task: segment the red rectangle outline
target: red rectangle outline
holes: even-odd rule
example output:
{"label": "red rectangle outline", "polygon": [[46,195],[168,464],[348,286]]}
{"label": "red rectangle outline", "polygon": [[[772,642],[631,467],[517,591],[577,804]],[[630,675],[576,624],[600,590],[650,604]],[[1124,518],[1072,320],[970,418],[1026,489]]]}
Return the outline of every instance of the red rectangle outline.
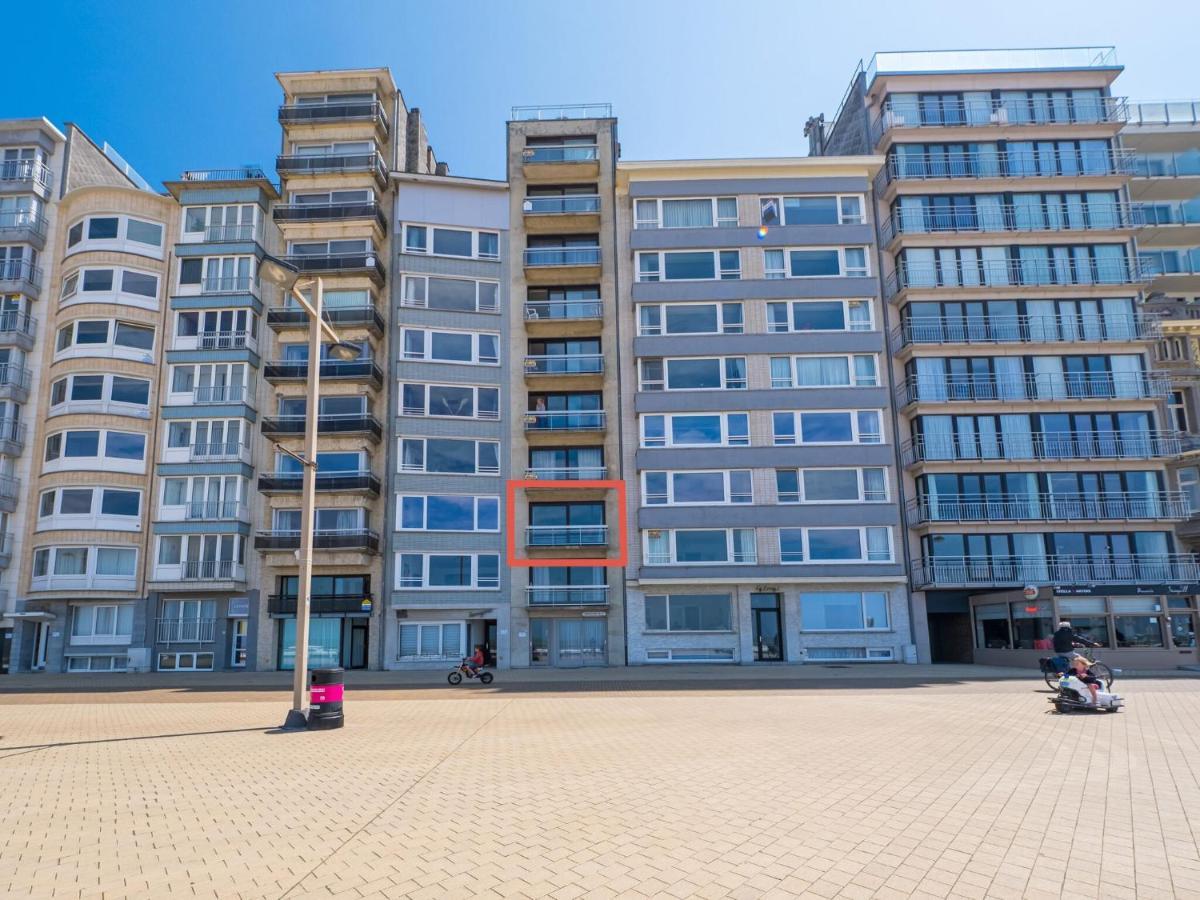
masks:
{"label": "red rectangle outline", "polygon": [[[623,480],[531,480],[506,480],[506,562],[511,567],[626,567],[628,560],[628,549],[626,485]],[[516,556],[515,495],[517,488],[530,488],[558,490],[596,489],[617,491],[619,541],[617,558],[536,558],[520,557]]]}

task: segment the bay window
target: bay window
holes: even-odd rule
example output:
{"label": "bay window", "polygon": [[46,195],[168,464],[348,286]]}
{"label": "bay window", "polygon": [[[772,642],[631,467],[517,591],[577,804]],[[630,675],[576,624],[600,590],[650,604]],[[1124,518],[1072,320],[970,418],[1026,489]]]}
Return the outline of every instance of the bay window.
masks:
{"label": "bay window", "polygon": [[132,640],[133,617],[134,609],[132,604],[81,604],[71,607],[72,615],[70,644],[129,644]]}

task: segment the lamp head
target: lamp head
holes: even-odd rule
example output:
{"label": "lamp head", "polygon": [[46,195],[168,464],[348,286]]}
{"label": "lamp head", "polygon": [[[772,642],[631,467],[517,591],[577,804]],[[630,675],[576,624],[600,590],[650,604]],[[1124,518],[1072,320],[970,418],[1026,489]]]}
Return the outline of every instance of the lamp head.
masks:
{"label": "lamp head", "polygon": [[287,296],[300,277],[300,271],[296,266],[286,261],[270,255],[264,255],[259,265],[258,271],[260,279],[275,286]]}
{"label": "lamp head", "polygon": [[330,358],[340,361],[352,361],[358,359],[360,354],[360,349],[357,345],[343,341],[329,345],[328,350]]}

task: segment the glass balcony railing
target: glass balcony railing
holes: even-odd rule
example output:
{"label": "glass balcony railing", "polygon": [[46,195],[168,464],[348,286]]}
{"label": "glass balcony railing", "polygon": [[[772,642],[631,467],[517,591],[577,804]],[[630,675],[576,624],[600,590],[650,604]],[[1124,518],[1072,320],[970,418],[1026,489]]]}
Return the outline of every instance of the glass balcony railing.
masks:
{"label": "glass balcony railing", "polygon": [[1142,101],[1128,104],[1129,113],[1126,123],[1130,126],[1192,126],[1200,124],[1200,100],[1182,100],[1180,101]]}
{"label": "glass balcony railing", "polygon": [[[384,326],[384,320],[377,307],[371,304],[354,306],[323,306],[322,317],[334,326],[365,326],[377,333],[382,333]],[[267,324],[274,327],[308,325],[308,314],[300,306],[283,306],[267,309]]]}
{"label": "glass balcony railing", "polygon": [[873,55],[865,71],[868,87],[877,75],[894,74],[969,73],[991,73],[1002,72],[1112,68],[1118,66],[1115,48],[1111,46],[1079,47],[998,48],[990,49],[911,51],[894,51],[878,52]]}
{"label": "glass balcony railing", "polygon": [[1122,433],[1109,431],[1059,432],[957,435],[918,435],[902,444],[901,455],[906,466],[924,462],[951,461],[1109,459],[1136,459],[1169,458],[1180,454],[1182,437],[1176,432],[1151,431]]}
{"label": "glass balcony railing", "polygon": [[[310,612],[314,614],[335,614],[360,613],[364,611],[364,605],[368,610],[374,599],[372,593],[357,593],[351,594],[340,593],[310,595]],[[271,594],[268,598],[268,611],[270,615],[296,615],[298,599],[295,594]]]}
{"label": "glass balcony railing", "polygon": [[528,248],[524,251],[524,264],[528,267],[570,266],[597,266],[601,264],[601,250],[599,246],[566,248],[550,247]]}
{"label": "glass balcony railing", "polygon": [[594,103],[588,104],[546,105],[512,106],[511,117],[513,121],[551,121],[577,119],[612,118],[612,108],[610,103]]}
{"label": "glass balcony railing", "polygon": [[947,128],[993,126],[1059,126],[1077,124],[1124,123],[1130,114],[1127,98],[1092,95],[1068,96],[1065,91],[1056,97],[1049,92],[1045,95],[1029,98],[970,98],[932,97],[921,102],[916,99],[898,101],[889,98],[872,121],[873,139],[894,128]]}
{"label": "glass balcony railing", "polygon": [[540,215],[544,214],[557,215],[598,213],[600,209],[600,199],[598,195],[565,195],[563,196],[545,196],[527,197],[523,205],[523,209],[526,214]]}
{"label": "glass balcony railing", "polygon": [[1056,555],[1040,556],[994,556],[926,557],[915,560],[912,569],[913,587],[968,585],[1006,585],[1049,584],[1062,585],[1194,583],[1200,580],[1200,558],[1193,554],[1137,554],[1100,557]]}
{"label": "glass balcony railing", "polygon": [[903,290],[947,289],[953,290],[1034,286],[1080,286],[1118,284],[1135,284],[1149,280],[1155,274],[1140,258],[1122,257],[1092,258],[982,259],[939,262],[915,262],[902,258],[897,261],[897,268],[888,276],[885,286],[889,298]]}
{"label": "glass balcony railing", "polygon": [[189,449],[189,461],[234,461],[248,458],[251,450],[249,444],[236,441],[226,442],[205,442],[192,444]]}
{"label": "glass balcony railing", "polygon": [[[373,553],[379,550],[379,533],[366,529],[318,529],[313,532],[314,549],[323,550],[359,550]],[[296,530],[277,530],[260,531],[256,533],[254,544],[257,550],[297,550],[300,546],[300,532]]]}
{"label": "glass balcony railing", "polygon": [[584,586],[543,586],[531,585],[526,588],[527,603],[531,606],[577,606],[581,605],[596,606],[608,604],[608,585]]}
{"label": "glass balcony railing", "polygon": [[603,301],[596,300],[529,301],[524,304],[525,316],[528,321],[563,321],[601,319],[603,315]]}
{"label": "glass balcony railing", "polygon": [[248,521],[248,512],[246,504],[236,501],[192,501],[187,504],[185,510],[185,519],[190,520],[231,520]]}
{"label": "glass balcony railing", "polygon": [[37,319],[28,314],[13,311],[0,312],[0,335],[21,335],[31,338],[35,336],[37,328]]}
{"label": "glass balcony railing", "polygon": [[573,547],[606,546],[608,542],[607,525],[578,526],[537,525],[526,527],[526,547]]}
{"label": "glass balcony railing", "polygon": [[1200,225],[1200,197],[1180,202],[1163,202],[1143,204],[1144,225],[1152,226]]}
{"label": "glass balcony railing", "polygon": [[600,410],[584,411],[530,411],[524,414],[525,431],[593,431],[604,430],[606,425],[605,412]]}
{"label": "glass balcony railing", "polygon": [[5,233],[16,232],[28,232],[43,238],[46,232],[46,218],[39,213],[26,210],[16,210],[14,211],[0,211],[0,240],[6,240],[13,239]]}
{"label": "glass balcony railing", "polygon": [[1144,177],[1148,178],[1163,177],[1167,178],[1200,176],[1200,150],[1190,150],[1176,153],[1152,154],[1137,155],[1133,157],[1131,171],[1134,177]]}
{"label": "glass balcony railing", "polygon": [[[380,388],[383,383],[383,374],[379,366],[372,359],[347,360],[325,359],[320,362],[319,375],[321,379],[368,382]],[[263,370],[263,376],[270,382],[306,380],[308,376],[309,365],[307,360],[266,361]]]}
{"label": "glass balcony railing", "polygon": [[904,379],[895,392],[897,402],[903,405],[921,402],[1056,401],[1079,399],[1084,400],[1139,399],[1166,397],[1172,386],[1170,379],[1139,372],[1080,374],[1057,372],[1053,373],[1037,373],[978,375],[911,375]]}
{"label": "glass balcony railing", "polygon": [[525,374],[530,375],[586,375],[603,373],[604,361],[602,354],[565,354],[563,355],[531,355],[525,357]]}
{"label": "glass balcony railing", "polygon": [[256,226],[252,224],[229,224],[227,225],[210,225],[205,228],[205,241],[211,243],[234,242],[243,242],[257,240],[258,234]]}
{"label": "glass balcony railing", "polygon": [[1130,174],[1137,168],[1133,152],[1102,149],[1076,151],[1040,150],[1036,149],[1005,151],[1000,150],[890,153],[879,177],[883,181],[877,184],[878,189],[897,180],[929,180],[952,179],[1099,177]]}
{"label": "glass balcony railing", "polygon": [[387,168],[381,155],[375,151],[363,153],[339,154],[306,154],[282,155],[277,157],[276,166],[281,176],[295,175],[364,172],[373,173],[380,181],[387,183]]}
{"label": "glass balcony railing", "polygon": [[526,469],[525,475],[527,479],[552,481],[567,480],[602,480],[606,478],[607,471],[605,466],[601,466],[541,467],[531,467]]}
{"label": "glass balcony railing", "polygon": [[1156,338],[1159,333],[1157,317],[1115,314],[1089,315],[1080,314],[1047,316],[1025,315],[954,316],[911,316],[892,332],[892,342],[895,349],[912,344],[964,343],[971,344],[1085,342],[1126,342]]}
{"label": "glass balcony railing", "polygon": [[1067,521],[1132,520],[1182,520],[1189,516],[1191,509],[1187,496],[1179,490],[1147,493],[1129,492],[1109,492],[1066,494],[959,494],[924,496],[907,504],[910,519],[919,523],[950,522]]}
{"label": "glass balcony railing", "polygon": [[248,275],[241,276],[213,277],[205,277],[202,282],[202,292],[208,294],[241,293],[251,292],[255,285],[254,280]]}
{"label": "glass balcony railing", "polygon": [[363,220],[371,220],[377,223],[382,230],[386,231],[387,220],[379,204],[375,201],[349,203],[301,203],[276,205],[273,209],[272,214],[275,221],[294,222],[309,222]]}
{"label": "glass balcony railing", "polygon": [[374,249],[360,252],[335,254],[310,254],[292,255],[285,257],[286,261],[295,266],[303,273],[325,273],[364,274],[376,281],[382,281],[385,276],[384,268]]}
{"label": "glass balcony railing", "polygon": [[387,116],[383,104],[378,101],[365,99],[288,104],[280,106],[278,112],[278,120],[284,124],[316,124],[330,122],[359,121],[374,121],[386,132],[389,126]]}
{"label": "glass balcony railing", "polygon": [[1187,250],[1146,251],[1139,254],[1138,259],[1143,270],[1151,277],[1200,274],[1200,247]]}
{"label": "glass balcony railing", "polygon": [[193,401],[198,404],[217,404],[250,402],[254,395],[253,385],[229,384],[227,385],[213,385],[196,387],[193,391]]}
{"label": "glass balcony railing", "polygon": [[[378,496],[381,488],[381,481],[369,471],[335,471],[331,472],[317,472],[315,480],[315,490],[323,492],[365,492]],[[260,475],[258,485],[261,493],[290,493],[302,491],[303,486],[303,474],[294,472],[273,472]]]}
{"label": "glass balcony railing", "polygon": [[[370,414],[321,414],[318,418],[318,434],[366,434],[378,440],[382,437],[382,426],[378,419]],[[264,435],[303,435],[306,427],[307,415],[283,415],[263,419],[261,428]]]}
{"label": "glass balcony railing", "polygon": [[902,209],[881,224],[882,238],[886,243],[901,235],[940,233],[956,233],[1125,230],[1134,229],[1149,223],[1149,206],[1095,202],[1071,205],[1061,204],[1001,204],[957,209],[924,207],[908,210]]}
{"label": "glass balcony railing", "polygon": [[0,260],[0,283],[7,282],[12,282],[22,285],[28,285],[36,288],[41,286],[43,273],[41,268],[34,265],[29,261],[18,259]]}

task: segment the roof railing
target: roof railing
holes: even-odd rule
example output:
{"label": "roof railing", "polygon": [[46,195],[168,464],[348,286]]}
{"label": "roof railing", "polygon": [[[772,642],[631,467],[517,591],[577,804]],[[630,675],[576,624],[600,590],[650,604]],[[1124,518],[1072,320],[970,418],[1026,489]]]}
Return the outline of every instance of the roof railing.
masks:
{"label": "roof railing", "polygon": [[612,103],[586,103],[577,104],[513,106],[511,117],[513,121],[548,121],[570,119],[591,119],[612,118]]}

